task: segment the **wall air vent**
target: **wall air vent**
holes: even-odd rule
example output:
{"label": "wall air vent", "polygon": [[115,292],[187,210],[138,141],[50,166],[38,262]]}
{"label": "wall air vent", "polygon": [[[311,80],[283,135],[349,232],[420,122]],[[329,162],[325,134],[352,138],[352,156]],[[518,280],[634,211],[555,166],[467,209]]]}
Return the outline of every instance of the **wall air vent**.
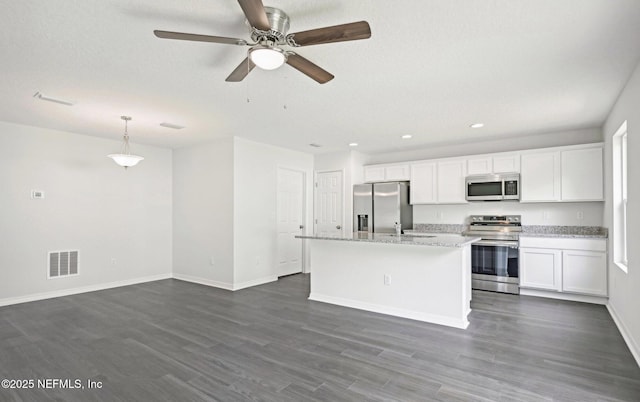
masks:
{"label": "wall air vent", "polygon": [[61,251],[49,252],[48,275],[48,279],[70,276],[78,275],[78,259],[79,251],[75,250],[73,251]]}

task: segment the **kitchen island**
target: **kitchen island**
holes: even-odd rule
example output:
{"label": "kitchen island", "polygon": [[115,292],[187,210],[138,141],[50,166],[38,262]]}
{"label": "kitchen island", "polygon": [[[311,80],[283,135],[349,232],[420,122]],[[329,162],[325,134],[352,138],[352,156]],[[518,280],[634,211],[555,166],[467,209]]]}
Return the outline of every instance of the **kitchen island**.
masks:
{"label": "kitchen island", "polygon": [[471,244],[481,238],[452,235],[422,236],[369,233],[355,233],[348,236],[295,236],[310,241],[311,263],[311,290],[308,299],[359,309],[464,329],[469,325],[467,318],[470,311],[471,289]]}

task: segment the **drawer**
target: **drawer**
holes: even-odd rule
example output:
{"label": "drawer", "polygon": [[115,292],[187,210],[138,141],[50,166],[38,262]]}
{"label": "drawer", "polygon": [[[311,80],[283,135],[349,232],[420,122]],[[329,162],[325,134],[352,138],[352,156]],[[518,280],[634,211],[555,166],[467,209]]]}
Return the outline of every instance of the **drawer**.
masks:
{"label": "drawer", "polygon": [[547,237],[533,237],[521,236],[519,246],[523,247],[571,250],[578,250],[593,251],[606,252],[607,246],[607,239],[601,238],[569,238]]}

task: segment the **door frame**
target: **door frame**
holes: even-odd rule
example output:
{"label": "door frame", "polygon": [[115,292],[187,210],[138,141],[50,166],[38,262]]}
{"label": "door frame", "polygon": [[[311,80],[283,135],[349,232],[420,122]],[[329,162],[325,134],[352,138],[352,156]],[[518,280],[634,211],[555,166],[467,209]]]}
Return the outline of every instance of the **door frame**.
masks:
{"label": "door frame", "polygon": [[[273,264],[274,268],[274,271],[277,271],[278,263],[278,250],[277,235],[278,213],[278,200],[279,192],[278,183],[279,171],[282,169],[297,172],[302,174],[302,213],[304,225],[303,234],[306,234],[309,221],[307,210],[308,189],[307,186],[308,182],[307,178],[308,174],[307,170],[301,168],[278,164],[276,167],[276,190],[275,194],[276,200],[275,199],[276,211],[276,231],[275,235],[276,243],[276,247]],[[308,251],[308,247],[305,241],[301,238],[302,256],[301,254],[302,264],[302,273],[309,273],[307,261]],[[279,272],[275,272],[276,278]]]}
{"label": "door frame", "polygon": [[345,207],[346,203],[345,202],[346,193],[345,188],[345,169],[329,169],[325,170],[320,170],[314,171],[313,196],[314,203],[313,208],[313,219],[312,217],[314,233],[317,231],[317,220],[318,196],[317,192],[318,174],[327,173],[340,172],[342,179],[342,199],[340,200],[342,211],[342,220],[341,225],[343,233],[345,232],[347,228],[345,225],[346,212]]}

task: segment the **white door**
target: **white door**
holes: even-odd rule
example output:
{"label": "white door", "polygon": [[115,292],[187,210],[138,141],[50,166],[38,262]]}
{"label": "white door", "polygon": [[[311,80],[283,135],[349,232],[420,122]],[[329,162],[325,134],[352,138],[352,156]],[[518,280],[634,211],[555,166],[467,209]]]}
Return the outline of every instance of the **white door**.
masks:
{"label": "white door", "polygon": [[321,172],[316,174],[315,201],[315,209],[316,235],[339,235],[343,233],[343,182],[342,171],[332,171],[330,172]]}
{"label": "white door", "polygon": [[278,168],[277,191],[277,275],[280,276],[302,272],[303,260],[303,247],[301,239],[296,239],[295,236],[303,233],[304,225],[304,172],[282,168]]}

